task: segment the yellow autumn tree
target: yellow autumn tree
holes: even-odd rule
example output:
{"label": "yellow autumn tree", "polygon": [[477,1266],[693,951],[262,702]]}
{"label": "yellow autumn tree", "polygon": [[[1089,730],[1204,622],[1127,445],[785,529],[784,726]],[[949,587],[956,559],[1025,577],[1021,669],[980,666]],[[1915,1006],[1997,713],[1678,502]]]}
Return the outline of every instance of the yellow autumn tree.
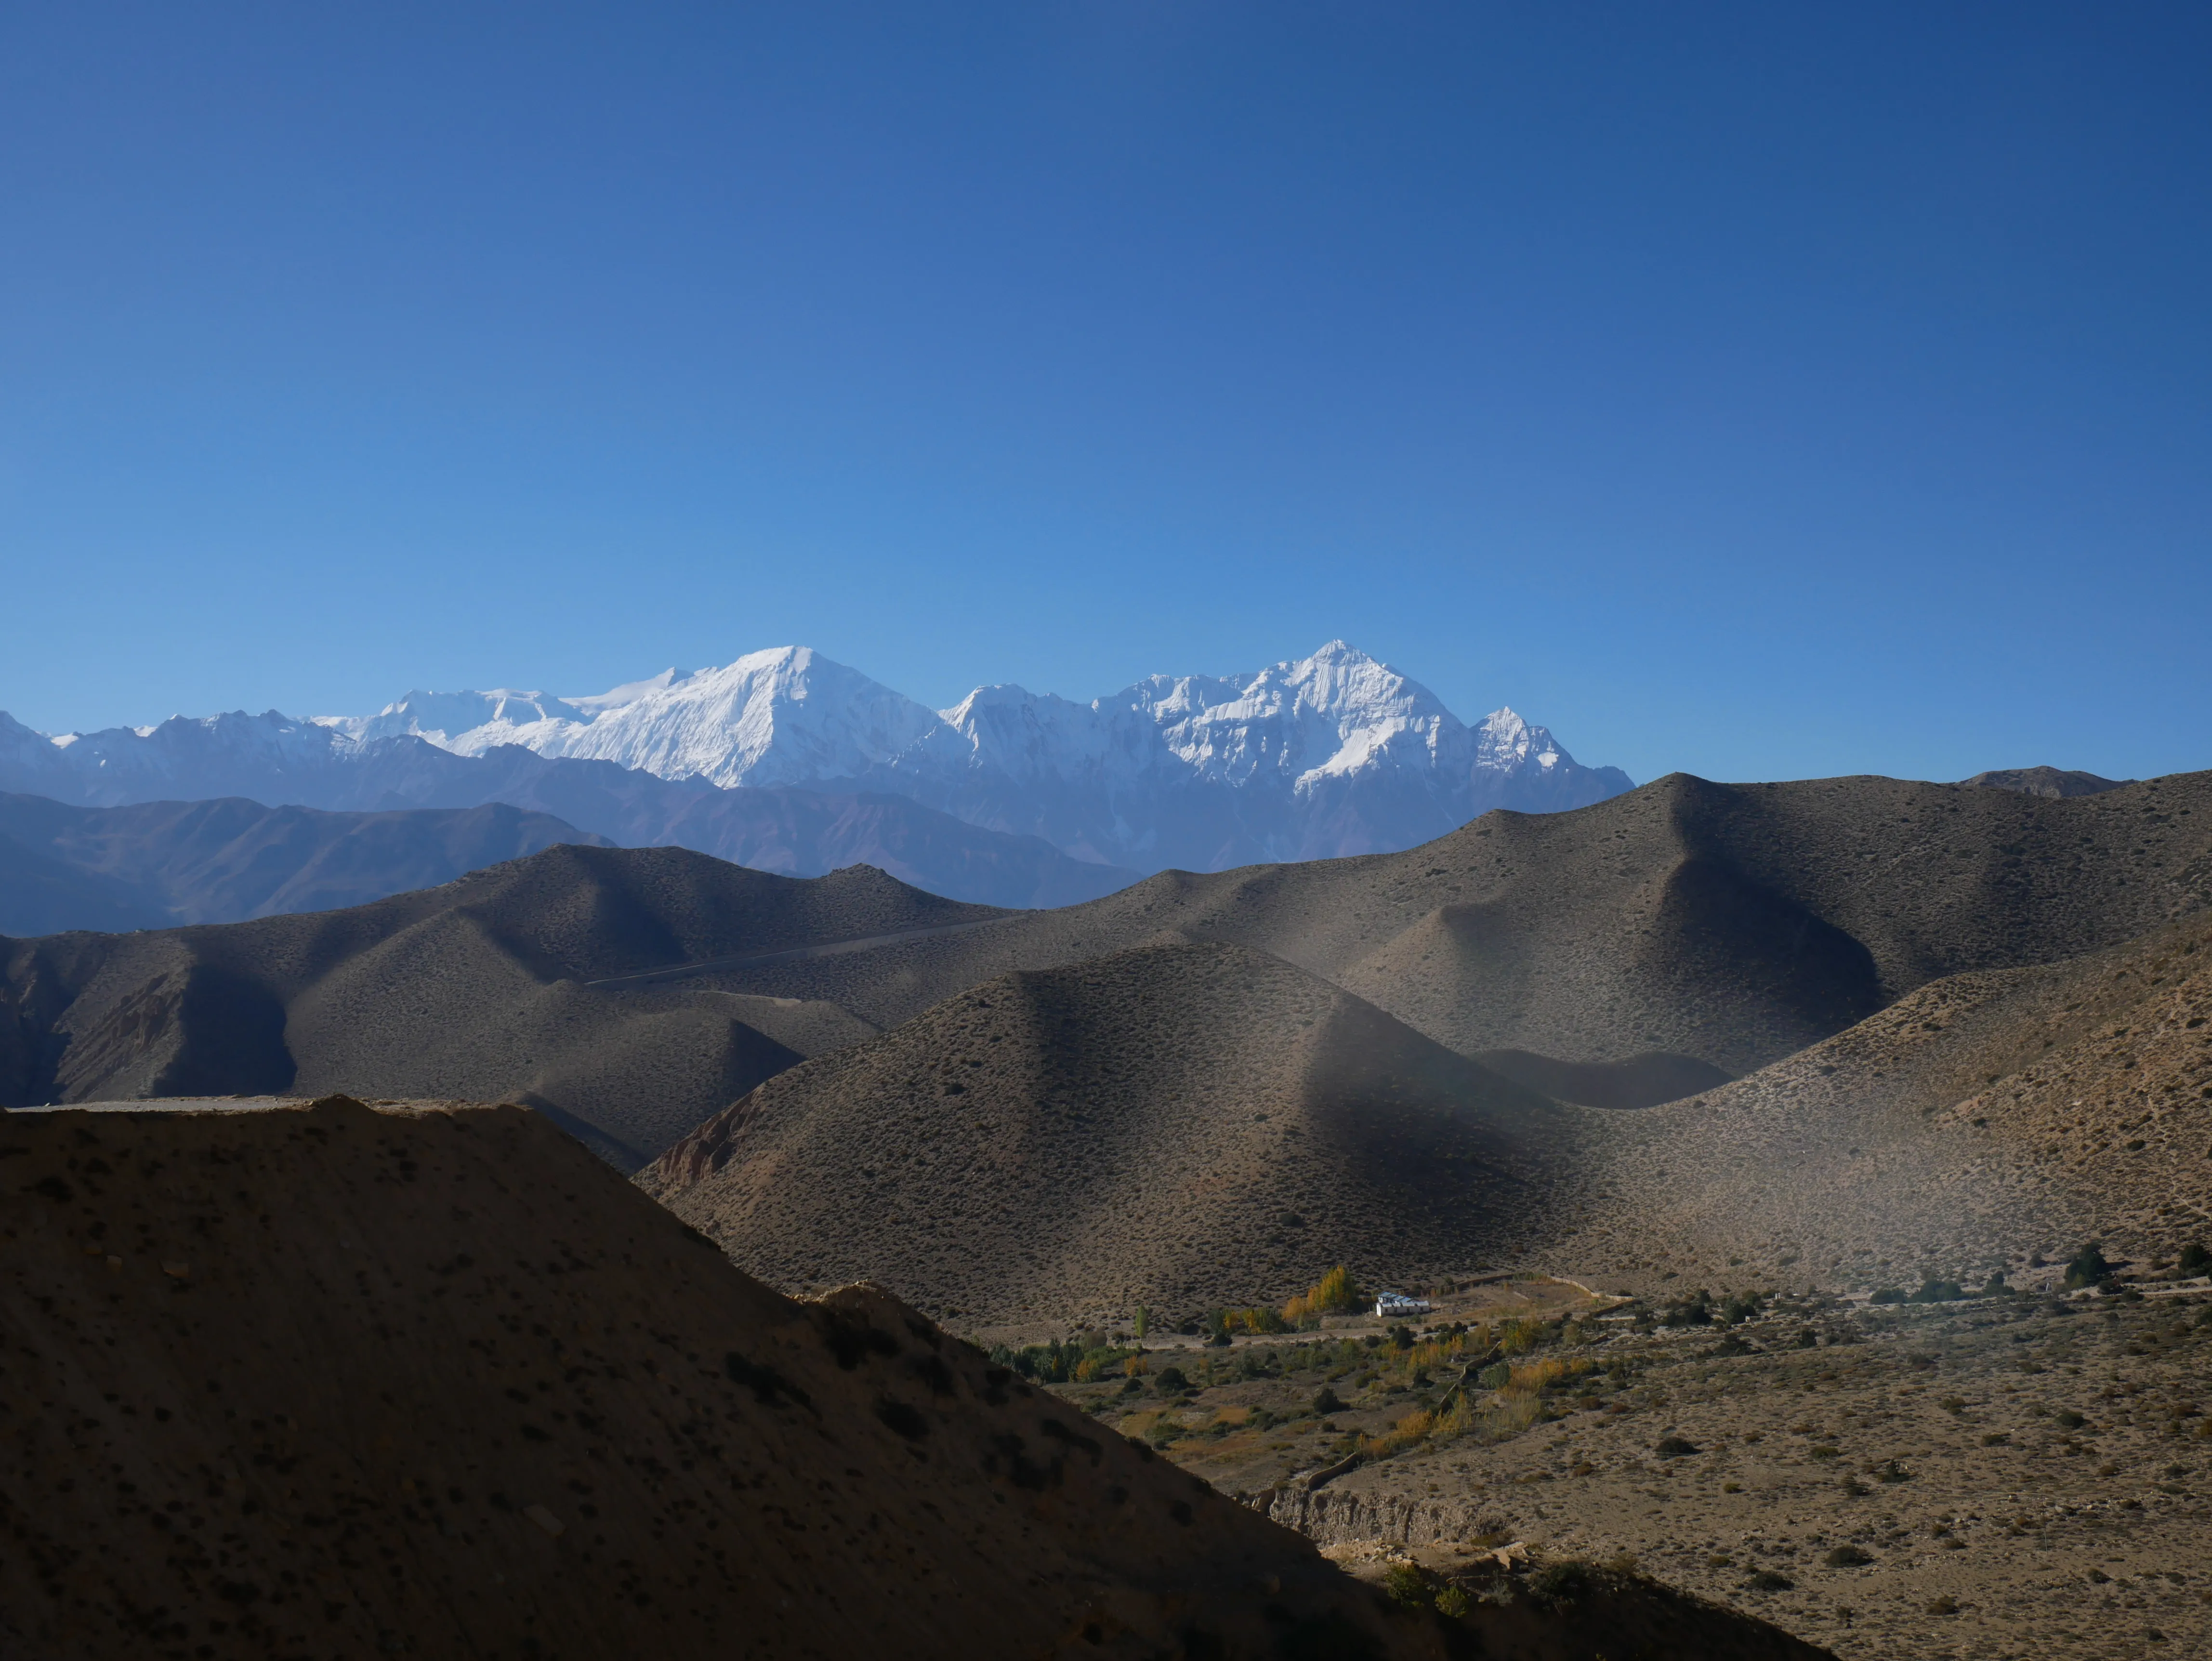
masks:
{"label": "yellow autumn tree", "polygon": [[1282,1320],[1294,1328],[1330,1313],[1344,1313],[1361,1307],[1369,1296],[1357,1285],[1344,1265],[1339,1264],[1325,1274],[1318,1282],[1304,1294],[1292,1297],[1282,1309]]}

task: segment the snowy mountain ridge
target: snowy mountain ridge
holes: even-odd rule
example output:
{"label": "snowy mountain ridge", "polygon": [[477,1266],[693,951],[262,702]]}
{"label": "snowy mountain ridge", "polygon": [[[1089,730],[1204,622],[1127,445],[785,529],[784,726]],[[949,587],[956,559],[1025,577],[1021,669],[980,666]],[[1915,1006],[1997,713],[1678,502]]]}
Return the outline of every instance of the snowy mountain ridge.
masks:
{"label": "snowy mountain ridge", "polygon": [[[1155,676],[1088,704],[1008,684],[983,687],[938,712],[804,646],[752,653],[720,668],[663,672],[594,696],[562,697],[519,689],[409,693],[372,716],[313,718],[240,712],[48,739],[0,714],[0,787],[85,804],[240,796],[265,802],[353,808],[510,800],[617,837],[752,849],[760,830],[698,830],[699,793],[794,790],[903,799],[976,829],[1050,845],[992,844],[1031,884],[1054,857],[1144,873],[1390,851],[1435,838],[1493,806],[1544,812],[1583,806],[1632,788],[1618,769],[1583,767],[1543,728],[1504,709],[1469,727],[1418,682],[1340,641],[1310,655],[1240,676]],[[629,782],[593,783],[590,811],[576,804],[579,780],[543,773],[546,766],[606,766]],[[794,843],[776,856],[803,870],[814,856]],[[947,849],[959,844],[951,826],[928,833]]]}
{"label": "snowy mountain ridge", "polygon": [[1250,860],[1315,857],[1413,845],[1494,806],[1545,812],[1587,804],[1631,787],[1619,770],[1583,768],[1543,729],[1503,708],[1470,727],[1411,678],[1337,640],[1312,654],[1241,676],[1156,676],[1086,704],[1009,684],[979,688],[951,708],[937,712],[805,646],[753,652],[723,667],[662,673],[592,697],[553,697],[538,691],[411,692],[371,717],[319,717],[317,724],[354,741],[410,734],[465,756],[514,744],[546,757],[605,760],[671,780],[697,779],[726,788],[835,785],[900,793],[985,827],[1043,837],[1078,857],[1151,869],[1170,862],[1210,869]]}

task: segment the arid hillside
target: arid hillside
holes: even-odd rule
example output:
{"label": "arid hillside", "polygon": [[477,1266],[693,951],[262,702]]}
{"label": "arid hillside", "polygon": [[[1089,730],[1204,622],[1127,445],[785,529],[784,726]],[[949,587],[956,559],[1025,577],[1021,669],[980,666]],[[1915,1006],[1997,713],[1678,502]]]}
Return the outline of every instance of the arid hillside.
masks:
{"label": "arid hillside", "polygon": [[2069,798],[1869,778],[1732,787],[1675,776],[1590,808],[1544,817],[1496,812],[1409,853],[1196,875],[1169,872],[1102,900],[1053,912],[1009,913],[939,899],[862,867],[811,880],[777,878],[679,850],[557,848],[447,885],[342,911],[125,935],[70,934],[0,944],[0,1104],[283,1090],[520,1099],[558,1116],[614,1163],[634,1169],[763,1079],[1009,972],[1052,969],[1171,939],[1249,946],[1333,983],[1431,1039],[1530,1087],[1589,1105],[1639,1108],[1741,1075],[1839,1032],[1932,978],[2048,963],[2114,945],[2203,907],[2212,891],[2212,775],[2190,775]]}
{"label": "arid hillside", "polygon": [[1980,1283],[2101,1238],[2116,1256],[2165,1260],[2212,1226],[2212,925],[2197,914],[2119,947],[2038,968],[1983,971],[1933,981],[1840,1033],[1737,1081],[1638,1112],[1548,1102],[1283,961],[1242,948],[1166,941],[1063,969],[1000,977],[873,1040],[780,1074],[670,1150],[641,1180],[755,1273],[787,1287],[872,1275],[943,1317],[991,1328],[1129,1312],[1141,1303],[1174,1320],[1201,1308],[1279,1302],[1341,1261],[1367,1284],[1417,1284],[1494,1264],[1537,1266],[1608,1288],[1659,1292],[1668,1283],[1916,1289],[1924,1278]]}
{"label": "arid hillside", "polygon": [[1593,1122],[1595,1201],[1588,1220],[1565,1231],[1545,1260],[1626,1284],[1652,1284],[1666,1271],[1728,1274],[1745,1282],[1914,1289],[1926,1275],[1978,1284],[1992,1271],[2017,1272],[2039,1253],[2057,1262],[2094,1238],[2118,1259],[2166,1260],[2212,1229],[2212,922],[2197,914],[2116,948],[2045,967],[1972,974],[1938,980],[1831,1039],[1706,1095]]}
{"label": "arid hillside", "polygon": [[1223,1303],[1287,1296],[1338,1257],[1378,1278],[1434,1272],[1530,1249],[1578,1179],[1575,1139],[1583,1116],[1484,1070],[1350,995],[1273,957],[1232,946],[1168,941],[1059,970],[998,977],[872,1042],[818,1059],[768,1081],[666,1153],[640,1180],[755,1274],[788,1287],[870,1278],[967,1327],[1152,1307],[1173,1320]]}
{"label": "arid hillside", "polygon": [[1495,812],[1407,853],[1192,875],[1166,872],[1099,902],[831,957],[732,969],[706,983],[834,1002],[887,1028],[999,973],[1054,967],[1172,934],[1252,946],[1332,981],[1462,1055],[1510,1050],[1573,1064],[1675,1056],[1738,1076],[1841,1031],[1928,981],[1967,971],[2040,964],[2116,945],[2212,903],[2212,774],[2189,774],[2066,799],[1983,788],[1857,777],[1773,785],[1722,785],[1677,774],[1594,806],[1550,816]]}
{"label": "arid hillside", "polygon": [[519,1110],[385,1110],[337,1099],[293,1110],[23,1113],[2,1121],[0,1404],[0,1650],[43,1661],[117,1658],[633,1658],[1443,1655],[1440,1637],[1325,1563],[1310,1544],[1000,1369],[883,1294],[857,1289],[802,1305],[760,1286],[538,1116]]}
{"label": "arid hillside", "polygon": [[862,867],[808,880],[773,876],[677,849],[629,849],[559,847],[433,888],[344,910],[126,935],[70,934],[0,944],[0,1104],[271,1092],[520,1100],[556,1114],[615,1162],[632,1169],[739,1094],[819,1046],[867,1035],[867,1023],[801,1000],[733,995],[702,984],[592,983],[700,959],[811,949],[825,942],[972,923],[1005,914],[937,898]]}

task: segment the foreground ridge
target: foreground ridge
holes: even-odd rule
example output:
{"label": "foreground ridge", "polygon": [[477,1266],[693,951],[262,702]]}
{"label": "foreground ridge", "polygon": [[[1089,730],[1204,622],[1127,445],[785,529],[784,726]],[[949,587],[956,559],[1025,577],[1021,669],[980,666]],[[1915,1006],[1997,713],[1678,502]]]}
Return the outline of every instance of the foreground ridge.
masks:
{"label": "foreground ridge", "polygon": [[43,1656],[720,1656],[884,1655],[1262,1654],[1302,1630],[1377,1657],[1442,1653],[1301,1540],[1036,1391],[872,1287],[799,1304],[750,1279],[539,1116],[516,1107],[383,1106],[335,1097],[288,1111],[61,1110],[7,1119],[10,1296],[0,1304],[10,1445],[0,1466],[0,1636],[11,1653]]}

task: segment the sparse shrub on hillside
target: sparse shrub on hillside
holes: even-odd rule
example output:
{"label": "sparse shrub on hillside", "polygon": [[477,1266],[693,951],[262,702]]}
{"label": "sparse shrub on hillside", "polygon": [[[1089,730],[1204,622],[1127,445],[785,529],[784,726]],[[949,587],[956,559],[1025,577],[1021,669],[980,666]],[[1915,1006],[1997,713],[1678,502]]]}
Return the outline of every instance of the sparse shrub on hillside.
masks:
{"label": "sparse shrub on hillside", "polygon": [[1425,1610],[1432,1605],[1432,1597],[1426,1578],[1417,1566],[1410,1562],[1399,1562],[1390,1566],[1384,1574],[1383,1589],[1392,1601],[1406,1609]]}
{"label": "sparse shrub on hillside", "polygon": [[1402,1416],[1388,1433],[1380,1438],[1362,1438],[1361,1447],[1371,1457],[1385,1457],[1426,1440],[1436,1424],[1435,1415],[1425,1410],[1417,1410]]}
{"label": "sparse shrub on hillside", "polygon": [[1324,1385],[1316,1394],[1312,1402],[1312,1411],[1318,1416],[1325,1417],[1344,1411],[1345,1404],[1331,1387]]}
{"label": "sparse shrub on hillside", "polygon": [[989,1354],[994,1363],[1011,1367],[1026,1378],[1043,1383],[1091,1382],[1107,1375],[1128,1373],[1127,1363],[1142,1354],[1126,1348],[1101,1345],[1085,1346],[1084,1337],[1097,1338],[1097,1334],[1086,1334],[1065,1342],[1056,1340],[1043,1345],[1027,1346],[1018,1351],[1003,1345],[994,1346]]}
{"label": "sparse shrub on hillside", "polygon": [[1187,1376],[1179,1366],[1171,1365],[1161,1370],[1155,1378],[1154,1387],[1163,1396],[1186,1392],[1189,1387]]}
{"label": "sparse shrub on hillside", "polygon": [[1279,1378],[1283,1371],[1280,1354],[1271,1348],[1249,1348],[1241,1352],[1237,1360],[1235,1376],[1244,1380]]}
{"label": "sparse shrub on hillside", "polygon": [[1761,1294],[1753,1290],[1733,1294],[1727,1299],[1715,1318],[1723,1326],[1732,1326],[1755,1317],[1764,1311],[1765,1300]]}
{"label": "sparse shrub on hillside", "polygon": [[1685,1298],[1669,1305],[1662,1311],[1659,1318],[1662,1324],[1673,1328],[1708,1324],[1713,1320],[1713,1304],[1710,1293],[1702,1288]]}
{"label": "sparse shrub on hillside", "polygon": [[2184,1278],[2192,1278],[2212,1271],[2212,1253],[2201,1240],[2191,1240],[2181,1251],[2176,1267]]}
{"label": "sparse shrub on hillside", "polygon": [[1546,1567],[1529,1578],[1527,1588],[1538,1603],[1555,1608],[1568,1608],[1595,1590],[1596,1578],[1591,1565],[1577,1561],[1570,1560]]}
{"label": "sparse shrub on hillside", "polygon": [[[1595,1364],[1589,1359],[1554,1357],[1523,1364],[1500,1361],[1485,1368],[1474,1384],[1496,1395],[1487,1401],[1455,1387],[1437,1407],[1407,1415],[1384,1436],[1363,1438],[1359,1447],[1370,1457],[1385,1457],[1420,1443],[1437,1446],[1470,1434],[1498,1441],[1517,1435],[1545,1416],[1547,1394],[1574,1387],[1574,1382],[1595,1373]],[[1465,1334],[1443,1334],[1419,1344],[1399,1365],[1418,1385],[1429,1372],[1490,1352],[1486,1334],[1479,1329]]]}
{"label": "sparse shrub on hillside", "polygon": [[1538,1347],[1549,1335],[1547,1326],[1540,1319],[1531,1317],[1516,1317],[1504,1323],[1495,1342],[1508,1354],[1522,1354]]}
{"label": "sparse shrub on hillside", "polygon": [[1924,1279],[1921,1287],[1911,1294],[1906,1301],[1916,1304],[1928,1304],[1960,1300],[1966,1295],[1957,1282],[1929,1277]]}
{"label": "sparse shrub on hillside", "polygon": [[1874,1561],[1872,1556],[1862,1548],[1853,1544],[1844,1544],[1831,1549],[1823,1560],[1829,1567],[1851,1567],[1867,1566]]}
{"label": "sparse shrub on hillside", "polygon": [[2064,1289],[2072,1290],[2101,1285],[2112,1277],[2112,1268],[2101,1253],[2100,1242],[2093,1241],[2083,1246],[2068,1263],[2062,1283]]}

